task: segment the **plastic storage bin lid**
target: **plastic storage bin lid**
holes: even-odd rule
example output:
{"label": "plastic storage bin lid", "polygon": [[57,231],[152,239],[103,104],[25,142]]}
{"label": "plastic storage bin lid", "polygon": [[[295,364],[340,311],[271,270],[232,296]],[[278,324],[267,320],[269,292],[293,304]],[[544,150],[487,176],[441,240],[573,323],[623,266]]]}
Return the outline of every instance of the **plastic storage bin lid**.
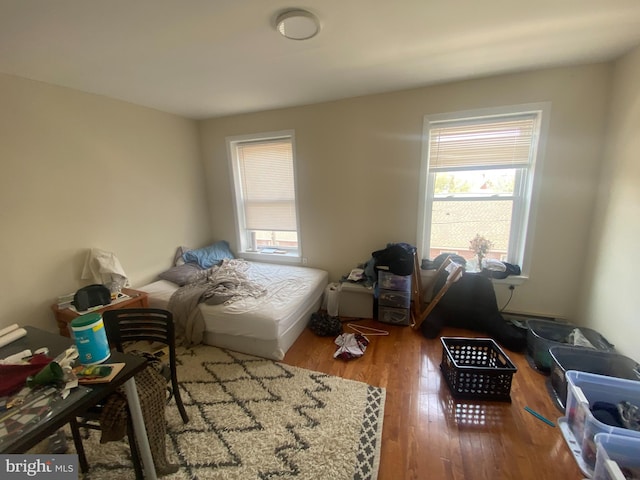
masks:
{"label": "plastic storage bin lid", "polygon": [[339,290],[341,291],[359,293],[370,295],[373,295],[374,291],[372,287],[369,287],[363,284],[350,282],[341,282],[339,285]]}

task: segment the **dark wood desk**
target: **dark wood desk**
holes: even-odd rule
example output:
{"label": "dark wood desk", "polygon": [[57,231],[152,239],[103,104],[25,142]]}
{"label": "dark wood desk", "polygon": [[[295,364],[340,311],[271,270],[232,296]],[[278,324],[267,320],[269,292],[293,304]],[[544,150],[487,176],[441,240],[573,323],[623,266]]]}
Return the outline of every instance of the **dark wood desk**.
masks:
{"label": "dark wood desk", "polygon": [[[84,395],[70,396],[70,401],[48,418],[39,423],[36,427],[5,444],[0,449],[0,453],[23,453],[51,435],[66,424],[73,418],[95,405],[119,387],[124,384],[144,467],[146,477],[155,479],[156,477],[146,432],[135,385],[134,375],[145,368],[146,361],[143,357],[112,351],[109,363],[125,362],[123,370],[109,383],[89,386]],[[0,348],[0,359],[27,349],[34,351],[39,348],[44,347],[49,348],[49,356],[54,358],[73,344],[73,340],[34,327],[26,326],[27,334],[26,336]]]}

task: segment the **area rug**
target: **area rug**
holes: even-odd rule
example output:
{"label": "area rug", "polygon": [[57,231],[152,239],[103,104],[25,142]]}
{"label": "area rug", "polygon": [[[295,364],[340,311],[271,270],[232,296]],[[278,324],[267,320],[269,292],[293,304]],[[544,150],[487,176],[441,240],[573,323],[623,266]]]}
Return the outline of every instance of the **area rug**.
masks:
{"label": "area rug", "polygon": [[[189,349],[182,349],[178,355],[178,376],[182,389],[182,396],[191,422],[184,425],[173,400],[165,409],[168,426],[167,455],[170,462],[180,465],[177,473],[161,477],[166,480],[189,479],[261,480],[274,479],[373,480],[377,478],[386,390],[362,383],[286,365],[274,361],[202,345]],[[127,441],[99,444],[99,432],[92,432],[84,442],[90,469],[86,479],[95,480],[134,478]]]}

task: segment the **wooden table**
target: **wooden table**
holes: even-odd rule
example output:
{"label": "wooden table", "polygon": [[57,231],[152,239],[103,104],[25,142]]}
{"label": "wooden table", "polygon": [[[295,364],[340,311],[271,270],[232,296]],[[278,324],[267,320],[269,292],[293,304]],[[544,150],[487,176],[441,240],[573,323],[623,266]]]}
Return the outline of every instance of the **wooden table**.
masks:
{"label": "wooden table", "polygon": [[69,326],[70,322],[79,316],[91,312],[96,312],[101,313],[108,310],[126,308],[148,308],[148,296],[146,292],[141,291],[129,288],[123,288],[121,292],[131,297],[125,299],[117,300],[110,304],[101,308],[84,312],[78,312],[70,308],[59,309],[57,304],[52,305],[51,308],[54,313],[56,321],[58,325],[60,335],[70,337]]}

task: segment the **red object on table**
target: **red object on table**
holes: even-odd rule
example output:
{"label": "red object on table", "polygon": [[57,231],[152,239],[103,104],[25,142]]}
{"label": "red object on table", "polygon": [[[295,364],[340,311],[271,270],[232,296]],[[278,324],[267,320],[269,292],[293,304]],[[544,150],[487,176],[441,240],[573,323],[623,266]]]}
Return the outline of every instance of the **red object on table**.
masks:
{"label": "red object on table", "polygon": [[25,386],[27,377],[36,374],[52,361],[53,359],[44,354],[33,355],[28,364],[18,364],[0,365],[0,396],[7,396]]}

